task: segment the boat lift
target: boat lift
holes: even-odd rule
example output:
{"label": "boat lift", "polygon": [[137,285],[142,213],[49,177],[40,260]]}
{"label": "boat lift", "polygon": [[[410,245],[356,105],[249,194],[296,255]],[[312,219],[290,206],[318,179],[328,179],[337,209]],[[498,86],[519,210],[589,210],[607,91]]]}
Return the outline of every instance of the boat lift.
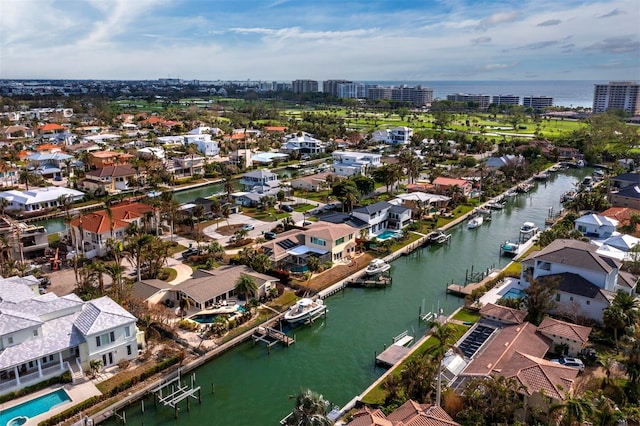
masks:
{"label": "boat lift", "polygon": [[[189,386],[181,383],[181,377],[179,369],[177,377],[151,390],[154,395],[154,406],[158,401],[165,406],[169,406],[174,408],[174,415],[177,420],[179,409],[178,404],[182,401],[186,399],[187,411],[190,411],[190,405],[189,398],[197,399],[202,404],[201,390],[201,386],[195,387],[195,373],[192,373],[190,377],[191,382]],[[165,391],[169,391],[169,394],[162,395]]]}

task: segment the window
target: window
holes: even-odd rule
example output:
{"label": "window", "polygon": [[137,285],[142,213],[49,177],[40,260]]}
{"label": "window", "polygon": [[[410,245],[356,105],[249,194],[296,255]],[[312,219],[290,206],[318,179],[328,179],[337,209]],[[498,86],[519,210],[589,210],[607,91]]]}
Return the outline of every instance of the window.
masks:
{"label": "window", "polygon": [[33,361],[29,361],[28,366],[29,364],[29,368],[33,368]]}
{"label": "window", "polygon": [[49,355],[49,361],[53,361],[54,358],[53,355]]}
{"label": "window", "polygon": [[125,330],[124,335],[125,333],[125,337],[130,337],[131,333],[130,328],[128,325],[124,330]]}
{"label": "window", "polygon": [[33,336],[36,337],[38,336],[38,330],[36,329],[34,330],[33,331]]}
{"label": "window", "polygon": [[8,339],[8,343],[11,344],[15,343],[14,342],[14,341],[13,337],[9,337]]}
{"label": "window", "polygon": [[590,305],[590,301],[588,299],[586,302],[586,305]]}
{"label": "window", "polygon": [[101,346],[101,341],[100,336],[96,336],[96,346],[99,347]]}
{"label": "window", "polygon": [[45,364],[47,362],[47,358],[45,357],[43,357],[41,361],[43,361],[40,363]]}
{"label": "window", "polygon": [[556,301],[560,301],[560,297],[561,297],[560,293],[557,293],[556,296]]}
{"label": "window", "polygon": [[335,241],[335,245],[339,245],[343,243],[344,243],[345,239],[346,238],[342,237],[340,238]]}
{"label": "window", "polygon": [[131,355],[132,353],[131,345],[127,345],[127,355]]}
{"label": "window", "polygon": [[315,237],[311,237],[311,243],[316,245],[325,246],[326,246],[326,241],[322,239]]}

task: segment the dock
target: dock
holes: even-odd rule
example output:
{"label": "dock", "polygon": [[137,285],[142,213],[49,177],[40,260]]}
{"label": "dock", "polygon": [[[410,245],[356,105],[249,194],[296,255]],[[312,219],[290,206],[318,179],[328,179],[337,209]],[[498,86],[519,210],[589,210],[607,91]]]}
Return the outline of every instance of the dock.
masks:
{"label": "dock", "polygon": [[254,343],[261,342],[266,344],[268,349],[278,343],[281,343],[287,347],[295,343],[295,339],[287,335],[283,332],[269,327],[261,327],[256,328],[253,333],[251,337]]}
{"label": "dock", "polygon": [[464,285],[456,284],[451,284],[447,286],[447,293],[462,297],[469,295],[475,290],[483,286],[488,282],[494,279],[498,276],[500,271],[496,269],[494,269],[487,274],[481,281]]}
{"label": "dock", "polygon": [[350,285],[366,287],[372,288],[373,287],[385,287],[392,284],[392,277],[389,275],[380,275],[376,277],[369,278],[365,276],[355,279],[350,282]]}
{"label": "dock", "polygon": [[411,350],[409,346],[413,341],[413,336],[408,335],[408,331],[404,331],[403,333],[393,338],[393,343],[380,354],[376,358],[376,365],[380,365],[388,367],[392,367],[402,360]]}
{"label": "dock", "polygon": [[[173,407],[175,418],[178,418],[178,413],[180,409],[178,405],[181,401],[186,400],[186,405],[188,412],[190,408],[189,398],[197,399],[200,403],[202,402],[201,391],[201,386],[195,387],[195,372],[191,376],[191,385],[189,386],[181,383],[181,377],[179,370],[176,378],[153,389],[150,392],[154,394],[154,404],[158,402],[165,406]],[[142,410],[144,413],[144,400],[142,403]]]}

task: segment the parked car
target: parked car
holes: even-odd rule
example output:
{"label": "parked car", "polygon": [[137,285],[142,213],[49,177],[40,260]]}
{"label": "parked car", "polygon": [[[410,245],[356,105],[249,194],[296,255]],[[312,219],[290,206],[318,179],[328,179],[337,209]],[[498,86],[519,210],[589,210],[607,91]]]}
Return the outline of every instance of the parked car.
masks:
{"label": "parked car", "polygon": [[293,212],[294,210],[294,208],[290,205],[285,204],[280,206],[280,209],[285,212]]}
{"label": "parked car", "polygon": [[60,176],[55,176],[54,179],[56,181],[61,181],[64,179]]}
{"label": "parked car", "polygon": [[250,231],[255,229],[255,226],[251,224],[247,224],[242,227],[242,230],[246,231]]}
{"label": "parked car", "polygon": [[274,232],[265,232],[264,237],[267,240],[272,240],[276,238],[277,238],[277,234]]}
{"label": "parked car", "polygon": [[562,357],[558,359],[552,359],[549,361],[556,363],[566,366],[579,369],[581,371],[585,370],[584,369],[584,365],[583,361],[577,358],[567,357]]}
{"label": "parked car", "polygon": [[182,252],[182,258],[185,259],[193,255],[198,255],[200,254],[198,249],[194,247],[190,247],[192,248],[188,248],[186,251]]}

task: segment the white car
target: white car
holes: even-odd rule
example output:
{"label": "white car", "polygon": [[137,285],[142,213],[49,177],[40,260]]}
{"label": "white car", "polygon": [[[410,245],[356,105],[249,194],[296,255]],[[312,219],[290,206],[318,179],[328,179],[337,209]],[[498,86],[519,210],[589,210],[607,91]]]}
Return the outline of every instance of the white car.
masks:
{"label": "white car", "polygon": [[254,225],[250,224],[247,224],[242,227],[242,230],[249,231],[253,230],[255,229]]}
{"label": "white car", "polygon": [[550,360],[551,362],[560,364],[566,366],[579,369],[581,371],[585,370],[584,369],[584,365],[583,361],[577,358],[567,357],[562,357],[558,359],[552,359]]}

